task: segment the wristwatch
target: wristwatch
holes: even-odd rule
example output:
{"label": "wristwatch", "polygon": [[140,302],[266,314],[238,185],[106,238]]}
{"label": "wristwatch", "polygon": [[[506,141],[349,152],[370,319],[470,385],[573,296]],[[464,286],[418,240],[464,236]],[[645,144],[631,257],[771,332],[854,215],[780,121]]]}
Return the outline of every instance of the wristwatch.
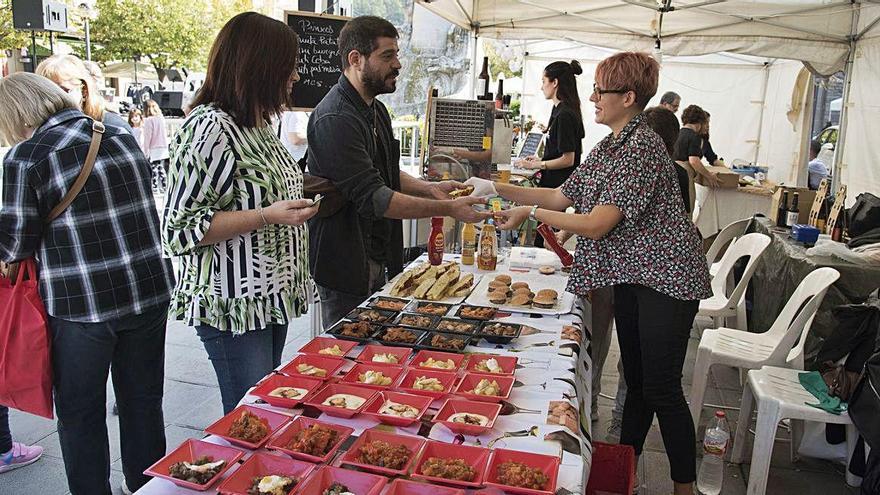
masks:
{"label": "wristwatch", "polygon": [[536,213],[538,209],[538,205],[536,205],[531,208],[531,210],[529,214],[529,219],[533,221],[538,222],[537,218],[536,217]]}

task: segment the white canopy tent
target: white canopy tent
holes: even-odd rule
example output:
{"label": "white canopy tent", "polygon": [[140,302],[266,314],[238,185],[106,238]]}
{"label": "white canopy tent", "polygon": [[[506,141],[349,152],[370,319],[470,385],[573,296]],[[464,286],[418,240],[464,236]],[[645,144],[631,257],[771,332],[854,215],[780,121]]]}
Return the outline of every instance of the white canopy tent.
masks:
{"label": "white canopy tent", "polygon": [[[795,168],[787,173],[776,170],[775,177],[792,183],[803,160],[797,157],[809,138],[803,113],[811,109],[811,94],[797,94],[789,65],[775,60],[780,59],[802,62],[815,73],[825,75],[847,69],[840,139],[837,150],[836,178],[849,187],[851,201],[860,190],[880,193],[880,148],[871,148],[871,137],[880,133],[880,0],[557,0],[550,2],[531,0],[418,0],[420,4],[457,25],[473,30],[479,36],[509,40],[561,40],[573,45],[589,45],[619,50],[652,51],[659,42],[663,55],[692,56],[723,53],[751,55],[771,62],[765,70],[766,88],[764,94],[748,100],[748,105],[763,106],[764,116],[755,121],[753,117],[730,121],[746,127],[758,126],[757,156],[759,163],[788,163]],[[664,57],[662,89],[675,89],[673,82],[693,80],[672,75],[673,59]],[[794,129],[795,137],[785,135],[785,120]],[[711,109],[714,117],[731,118]],[[716,136],[721,119],[714,118]]]}

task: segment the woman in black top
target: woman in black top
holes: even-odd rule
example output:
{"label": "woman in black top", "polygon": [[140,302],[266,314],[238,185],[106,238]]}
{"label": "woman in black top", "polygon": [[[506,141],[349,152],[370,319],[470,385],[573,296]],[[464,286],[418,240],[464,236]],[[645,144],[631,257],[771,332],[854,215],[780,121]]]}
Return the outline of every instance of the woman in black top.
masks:
{"label": "woman in black top", "polygon": [[715,173],[706,169],[702,162],[703,150],[703,133],[708,131],[708,114],[701,107],[694,105],[690,105],[682,113],[682,125],[675,146],[673,160],[687,172],[689,179],[689,206],[689,211],[693,211],[696,195],[694,180],[697,175],[703,176],[704,182],[710,187],[717,187],[720,183]]}
{"label": "woman in black top", "polygon": [[[548,137],[545,143],[543,157],[530,156],[520,162],[519,167],[541,170],[538,186],[548,188],[556,188],[561,186],[581,162],[582,142],[585,134],[575,76],[582,74],[582,69],[578,61],[572,60],[571,62],[557,61],[546,66],[542,78],[542,91],[546,99],[553,101],[554,105],[548,125]],[[539,247],[543,246],[543,239],[538,235],[535,240],[535,245]]]}

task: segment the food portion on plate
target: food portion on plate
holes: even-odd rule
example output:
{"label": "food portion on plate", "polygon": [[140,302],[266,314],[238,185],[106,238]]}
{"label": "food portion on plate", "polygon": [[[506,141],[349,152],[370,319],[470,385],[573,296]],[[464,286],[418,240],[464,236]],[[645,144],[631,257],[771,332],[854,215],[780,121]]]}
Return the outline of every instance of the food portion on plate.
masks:
{"label": "food portion on plate", "polygon": [[300,399],[304,397],[308,394],[308,390],[302,388],[294,387],[277,387],[268,393],[270,396],[283,398],[288,399]]}
{"label": "food portion on plate", "polygon": [[436,327],[436,330],[454,333],[472,333],[479,327],[478,323],[462,320],[449,318],[445,318],[440,320]]}
{"label": "food portion on plate", "polygon": [[421,390],[435,392],[443,392],[446,388],[438,378],[432,377],[420,376],[415,379],[411,388],[417,390]]}
{"label": "food portion on plate", "polygon": [[362,397],[356,396],[356,395],[340,393],[331,395],[322,402],[322,405],[347,409],[351,410],[355,410],[361,407],[367,400]]}
{"label": "food portion on plate", "polygon": [[413,453],[410,449],[403,445],[397,444],[393,444],[379,440],[375,440],[361,446],[358,453],[358,461],[362,463],[393,470],[401,470],[406,466]]}
{"label": "food portion on plate", "polygon": [[358,382],[370,385],[387,386],[392,383],[392,378],[385,376],[382,371],[372,370],[368,370],[364,373],[358,374]]}
{"label": "food portion on plate", "polygon": [[328,454],[339,440],[339,433],[335,430],[319,424],[312,424],[296,432],[286,447],[289,450],[317,457],[322,457]]}
{"label": "food portion on plate", "polygon": [[538,291],[532,303],[533,307],[544,309],[551,309],[556,306],[558,298],[558,292],[552,289],[543,289]]}
{"label": "food portion on plate", "polygon": [[457,413],[448,417],[446,421],[471,425],[482,426],[486,426],[489,422],[489,418],[480,414],[468,413]]}
{"label": "food portion on plate", "polygon": [[515,337],[520,329],[520,325],[505,324],[503,323],[495,322],[493,323],[484,325],[481,330],[481,333],[494,336],[505,337]]}
{"label": "food portion on plate", "polygon": [[190,463],[185,461],[172,464],[169,469],[169,474],[174,478],[200,485],[204,485],[220,472],[226,464],[225,460],[214,461],[212,456],[202,456]]}
{"label": "food portion on plate", "polygon": [[456,368],[456,364],[452,359],[442,360],[436,360],[432,357],[430,357],[426,360],[417,364],[421,367],[430,368],[444,370],[452,370]]}
{"label": "food portion on plate", "polygon": [[398,320],[397,324],[421,328],[430,328],[434,323],[435,319],[430,316],[418,314],[402,314]]}
{"label": "food portion on plate", "polygon": [[339,335],[351,337],[359,339],[366,339],[373,333],[374,329],[371,324],[365,321],[354,322],[342,323],[337,332]]}
{"label": "food portion on plate", "polygon": [[494,308],[478,306],[462,305],[459,309],[458,316],[465,319],[484,320],[490,320],[496,315],[496,309]]}
{"label": "food portion on plate", "polygon": [[540,469],[530,467],[523,463],[512,461],[508,461],[499,465],[497,469],[497,479],[500,484],[509,486],[534,490],[544,490],[549,480],[548,476]]}
{"label": "food portion on plate", "polygon": [[448,311],[451,306],[450,305],[435,303],[419,303],[414,310],[416,313],[438,316],[444,316]]}
{"label": "food portion on plate", "polygon": [[393,312],[384,311],[376,309],[361,308],[357,308],[347,315],[346,318],[350,320],[363,321],[371,323],[383,323],[389,320],[394,316]]}
{"label": "food portion on plate", "polygon": [[325,369],[309,364],[305,363],[301,363],[297,365],[296,369],[298,373],[307,376],[313,376],[323,378],[327,376],[327,372]]}
{"label": "food portion on plate", "polygon": [[385,400],[377,413],[380,414],[400,417],[403,418],[417,418],[419,414],[419,409],[413,406],[396,402],[389,400]]}
{"label": "food portion on plate", "polygon": [[409,303],[409,301],[402,299],[384,297],[378,296],[370,303],[370,307],[377,309],[388,310],[398,312],[403,310]]}
{"label": "food portion on plate", "polygon": [[350,491],[348,487],[338,482],[334,482],[327,489],[323,491],[321,495],[357,495]]}
{"label": "food portion on plate", "polygon": [[427,338],[423,345],[439,349],[446,350],[461,351],[467,346],[470,339],[466,338],[458,338],[448,334],[442,334],[437,333],[433,334],[429,334],[429,338]]}
{"label": "food portion on plate", "polygon": [[251,487],[247,490],[247,495],[287,495],[293,488],[296,484],[298,480],[289,476],[273,475],[259,476],[254,478]]}
{"label": "food portion on plate", "polygon": [[338,346],[340,345],[336,344],[331,347],[326,347],[318,351],[318,354],[339,357],[343,356],[346,353]]}
{"label": "food portion on plate", "polygon": [[500,385],[495,380],[481,379],[475,387],[471,390],[466,391],[466,393],[477,395],[498,397],[502,393]]}
{"label": "food portion on plate", "polygon": [[246,442],[255,444],[258,443],[268,435],[270,430],[268,422],[247,410],[243,410],[240,416],[233,421],[228,432],[228,436]]}
{"label": "food portion on plate", "polygon": [[421,474],[432,477],[467,482],[472,482],[476,476],[475,470],[464,459],[458,458],[449,458],[429,457],[422,465],[421,470]]}
{"label": "food portion on plate", "polygon": [[410,297],[435,301],[450,297],[462,297],[468,295],[472,289],[474,281],[474,275],[470,273],[462,273],[459,264],[453,261],[448,261],[435,266],[428,263],[422,263],[402,273],[395,282],[391,289],[390,294],[396,297]]}
{"label": "food portion on plate", "polygon": [[552,309],[556,306],[558,299],[558,293],[552,289],[542,289],[535,292],[527,282],[521,281],[514,282],[511,276],[503,274],[489,282],[486,296],[491,304],[528,308]]}
{"label": "food portion on plate", "polygon": [[475,371],[490,373],[498,374],[505,373],[503,369],[495,358],[481,359],[474,367]]}
{"label": "food portion on plate", "polygon": [[419,336],[417,333],[412,330],[400,327],[388,327],[380,337],[380,340],[390,343],[413,344],[418,340]]}
{"label": "food portion on plate", "polygon": [[372,362],[384,364],[399,364],[399,360],[397,356],[393,354],[389,353],[381,353],[379,354],[374,354],[371,359],[371,363]]}

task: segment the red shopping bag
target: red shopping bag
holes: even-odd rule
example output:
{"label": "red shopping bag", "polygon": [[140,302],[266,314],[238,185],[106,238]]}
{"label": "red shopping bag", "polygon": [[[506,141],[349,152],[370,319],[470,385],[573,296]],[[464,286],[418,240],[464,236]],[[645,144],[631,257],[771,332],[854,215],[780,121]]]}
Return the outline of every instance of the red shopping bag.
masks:
{"label": "red shopping bag", "polygon": [[20,264],[15,283],[5,277],[0,277],[0,404],[22,411],[53,419],[52,383],[52,371],[50,357],[50,340],[47,315],[39,293],[36,266],[33,258],[29,258]]}

